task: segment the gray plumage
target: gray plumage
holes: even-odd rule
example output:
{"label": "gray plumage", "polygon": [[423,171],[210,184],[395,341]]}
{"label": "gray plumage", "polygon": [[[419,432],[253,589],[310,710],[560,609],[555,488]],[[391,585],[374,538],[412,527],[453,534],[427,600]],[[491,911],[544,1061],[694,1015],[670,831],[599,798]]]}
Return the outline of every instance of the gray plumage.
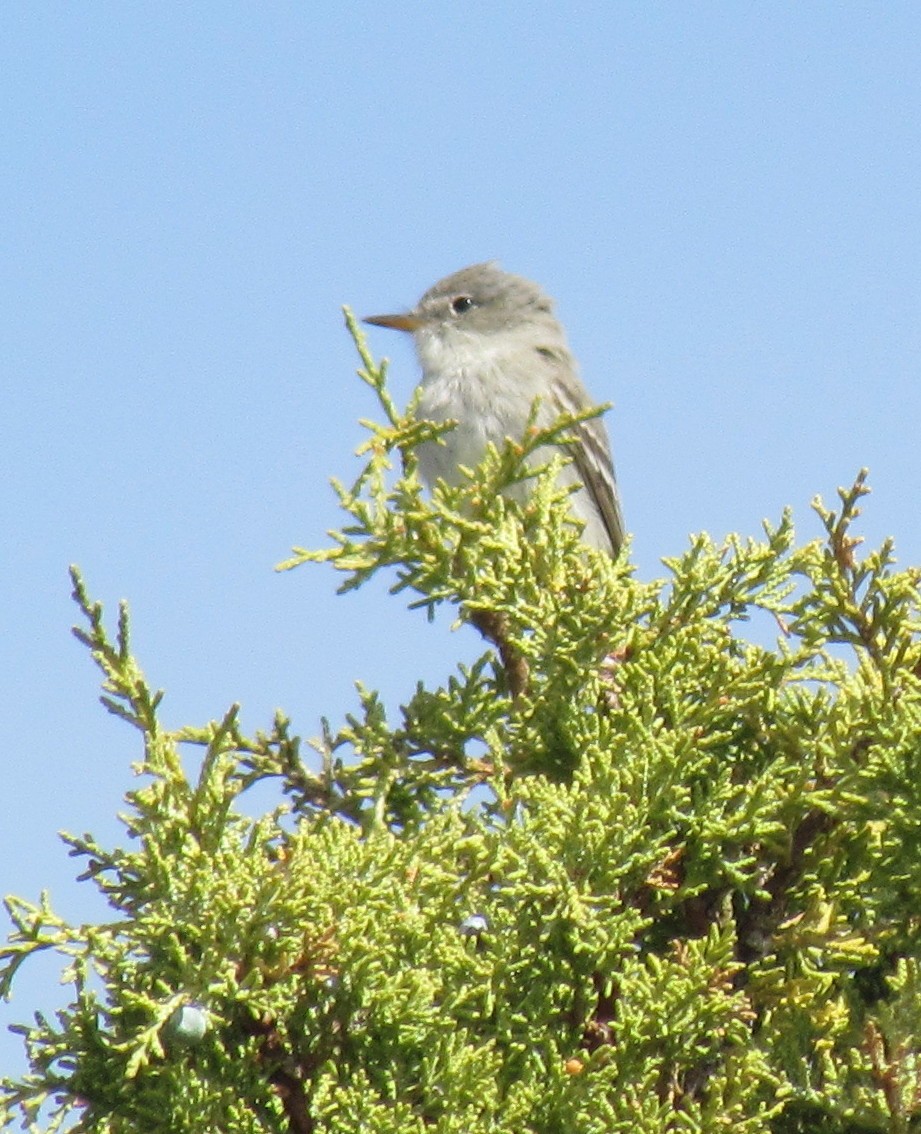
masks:
{"label": "gray plumage", "polygon": [[[540,398],[537,426],[550,427],[562,412],[578,412],[594,405],[580,379],[562,327],[554,315],[552,301],[532,281],[504,272],[493,262],[468,267],[439,281],[405,314],[368,317],[367,322],[412,332],[423,373],[419,417],[434,421],[457,420],[457,426],[439,443],[424,444],[418,451],[421,474],[431,486],[439,477],[456,484],[459,465],[473,467],[482,459],[488,441],[500,446],[506,439],[521,440],[535,399]],[[582,485],[572,496],[572,513],[584,524],[583,541],[616,556],[625,532],[606,428],[599,417],[574,427],[575,443],[565,449],[574,461],[561,472],[560,483]],[[530,489],[526,482],[510,489],[508,494],[524,501]]]}

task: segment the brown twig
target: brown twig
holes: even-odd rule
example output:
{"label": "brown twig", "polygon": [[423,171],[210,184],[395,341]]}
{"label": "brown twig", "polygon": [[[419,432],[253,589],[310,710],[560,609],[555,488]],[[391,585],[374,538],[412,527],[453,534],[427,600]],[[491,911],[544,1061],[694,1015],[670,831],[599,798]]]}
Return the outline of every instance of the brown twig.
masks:
{"label": "brown twig", "polygon": [[267,1068],[269,1081],[280,1099],[289,1123],[290,1134],[314,1134],[315,1122],[309,1110],[303,1074],[296,1068],[290,1055],[285,1049],[274,1022],[269,1016],[260,1018],[252,1017],[245,1024],[245,1030],[251,1035],[259,1037],[259,1061]]}
{"label": "brown twig", "polygon": [[529,669],[527,661],[517,648],[508,639],[508,621],[505,615],[492,611],[479,609],[470,611],[470,620],[487,640],[497,648],[506,676],[512,698],[516,699],[528,689]]}

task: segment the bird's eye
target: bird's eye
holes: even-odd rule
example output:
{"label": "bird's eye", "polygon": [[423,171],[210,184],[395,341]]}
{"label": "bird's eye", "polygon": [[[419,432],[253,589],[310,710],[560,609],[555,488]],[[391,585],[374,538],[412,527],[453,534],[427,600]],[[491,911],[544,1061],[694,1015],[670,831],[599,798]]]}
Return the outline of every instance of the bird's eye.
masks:
{"label": "bird's eye", "polygon": [[466,295],[459,295],[452,300],[451,305],[453,311],[457,314],[465,312],[474,306],[472,298]]}

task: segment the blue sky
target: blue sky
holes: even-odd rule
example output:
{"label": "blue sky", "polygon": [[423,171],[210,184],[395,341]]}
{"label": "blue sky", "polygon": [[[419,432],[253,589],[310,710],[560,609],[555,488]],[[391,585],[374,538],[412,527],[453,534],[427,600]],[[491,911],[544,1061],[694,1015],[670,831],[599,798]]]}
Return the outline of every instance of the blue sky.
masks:
{"label": "blue sky", "polygon": [[[803,539],[818,533],[808,505],[869,465],[873,489],[862,530],[871,545],[892,534],[902,563],[920,562],[921,321],[921,7],[914,3],[626,3],[465,5],[237,3],[213,4],[5,4],[0,15],[0,155],[3,228],[0,490],[5,549],[0,559],[5,631],[0,649],[0,711],[6,735],[0,890],[34,898],[47,886],[60,913],[81,920],[103,912],[55,833],[63,829],[120,841],[117,813],[139,751],[134,734],[98,707],[96,672],[72,637],[67,564],[77,562],[113,617],[118,598],[131,601],[134,647],[151,682],[167,690],[162,714],[170,727],[217,717],[239,699],[247,728],[266,726],[281,706],[307,736],[355,706],[354,680],[380,689],[394,710],[420,679],[436,684],[481,648],[474,634],[427,623],[379,584],[340,599],[329,567],[274,574],[292,544],[321,546],[338,517],[328,477],[352,475],[360,418],[374,411],[338,310],[346,302],[361,314],[405,307],[440,276],[486,257],[537,280],[555,297],[590,391],[616,405],[608,421],[639,575],[654,578],[694,531],[754,533],[792,504]],[[56,966],[43,961],[24,973],[0,1026],[56,1003]],[[376,329],[371,345],[393,357],[392,385],[407,399],[417,377],[409,343]],[[0,1073],[21,1067],[18,1039],[0,1033]]]}

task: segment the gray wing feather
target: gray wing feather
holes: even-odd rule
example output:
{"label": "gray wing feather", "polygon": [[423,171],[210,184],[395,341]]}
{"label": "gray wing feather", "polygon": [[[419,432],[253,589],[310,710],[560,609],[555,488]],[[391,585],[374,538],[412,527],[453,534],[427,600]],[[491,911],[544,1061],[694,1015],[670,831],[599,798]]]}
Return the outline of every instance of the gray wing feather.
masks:
{"label": "gray wing feather", "polygon": [[[573,426],[576,441],[571,454],[580,479],[588,492],[601,518],[611,544],[611,553],[616,556],[625,539],[625,526],[606,428],[601,418],[593,418]],[[545,364],[552,363],[554,372],[552,387],[556,412],[576,413],[591,407],[592,403],[577,374],[575,362],[569,352],[557,346],[547,347],[538,347]]]}

